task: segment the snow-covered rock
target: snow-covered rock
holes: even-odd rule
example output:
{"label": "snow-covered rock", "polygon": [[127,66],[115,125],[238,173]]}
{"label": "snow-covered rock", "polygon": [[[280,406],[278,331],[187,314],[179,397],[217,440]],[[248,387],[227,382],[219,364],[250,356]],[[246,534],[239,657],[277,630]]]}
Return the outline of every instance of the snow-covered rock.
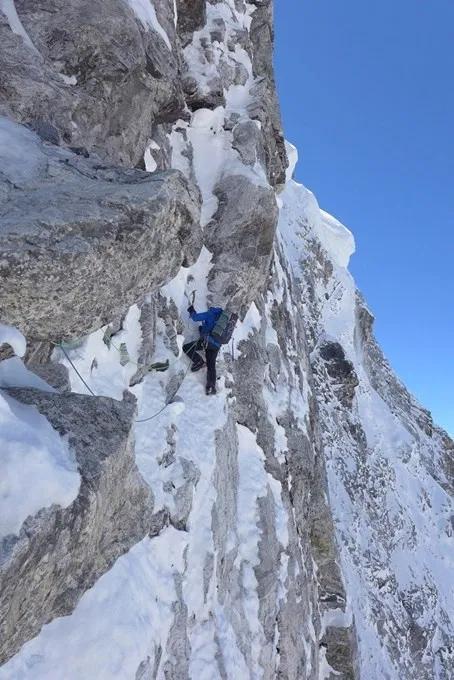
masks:
{"label": "snow-covered rock", "polygon": [[2,476],[0,483],[0,541],[7,535],[19,533],[22,524],[28,516],[36,514],[41,508],[50,506],[54,503],[66,507],[76,498],[79,489],[80,478],[74,458],[65,441],[53,430],[48,421],[33,408],[19,405],[12,399],[5,395],[0,397],[1,424]]}
{"label": "snow-covered rock", "polygon": [[[23,448],[24,476],[15,457],[18,496],[6,517],[14,532],[0,546],[0,636],[3,658],[0,680],[160,679],[405,680],[450,680],[453,666],[453,443],[396,378],[372,335],[373,320],[347,268],[355,246],[352,232],[320,208],[314,194],[292,180],[298,152],[283,139],[272,66],[272,0],[77,0],[54,12],[55,0],[4,2],[0,4],[0,64],[6,85],[0,93],[0,112],[36,130],[22,132],[41,149],[23,164],[19,144],[6,146],[3,173],[14,173],[14,183],[25,186],[29,201],[51,166],[53,179],[83,171],[82,185],[104,186],[107,175],[139,178],[144,201],[159,177],[174,178],[157,219],[118,269],[96,238],[92,245],[109,277],[85,267],[63,310],[41,295],[41,309],[69,320],[74,341],[53,350],[50,319],[42,323],[38,342],[28,332],[31,293],[15,296],[20,314],[7,315],[0,291],[0,321],[24,329],[28,345],[14,329],[1,329],[0,380],[4,389],[17,379],[22,388],[0,390],[14,445],[4,456],[8,466],[32,431],[53,493],[21,498],[35,462]],[[232,342],[219,353],[217,395],[205,397],[203,372],[191,373],[181,345],[198,334],[186,311],[193,290],[197,310],[213,302],[233,307],[242,314]],[[127,215],[129,230],[139,230],[143,218],[131,208],[131,191],[113,186],[97,202],[98,217],[116,192],[118,214]],[[131,169],[112,169],[57,144],[82,146],[112,162],[167,173],[147,175]],[[172,206],[194,204],[194,184],[201,193],[201,215],[178,225]],[[77,216],[83,194],[76,201],[54,202],[55,218]],[[63,241],[74,264],[79,241]],[[153,362],[170,366],[165,373],[149,371]],[[0,201],[19,190],[3,185]],[[56,170],[49,159],[66,159],[65,168]],[[15,211],[20,229],[27,223],[24,211]],[[50,258],[46,285],[54,286]],[[18,237],[23,253],[34,247]],[[125,292],[120,307],[115,302],[119,289]],[[80,238],[93,234],[79,224]],[[15,498],[7,483],[4,498]],[[55,231],[46,243],[55,248]]]}
{"label": "snow-covered rock", "polygon": [[0,179],[0,252],[0,278],[2,282],[2,319],[19,328],[30,338],[56,342],[83,335],[124,314],[128,307],[176,273],[182,263],[194,261],[201,250],[198,191],[176,170],[153,174],[134,169],[117,168],[44,143],[35,133],[0,116],[0,163],[3,169]]}
{"label": "snow-covered rock", "polygon": [[83,594],[114,562],[117,558],[159,525],[159,530],[165,523],[164,516],[153,517],[153,495],[141,477],[134,462],[132,427],[135,415],[135,399],[130,395],[122,402],[103,398],[93,399],[80,395],[61,395],[28,388],[8,389],[0,398],[2,455],[0,565],[0,658],[2,662],[16,652],[22,644],[56,616],[69,613]]}

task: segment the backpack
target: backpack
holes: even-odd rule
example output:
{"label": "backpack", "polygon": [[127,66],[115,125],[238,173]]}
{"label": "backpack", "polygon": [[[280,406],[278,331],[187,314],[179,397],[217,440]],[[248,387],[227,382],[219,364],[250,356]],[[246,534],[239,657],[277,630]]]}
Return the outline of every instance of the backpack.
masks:
{"label": "backpack", "polygon": [[225,311],[222,311],[217,320],[215,325],[209,335],[220,345],[225,344],[229,342],[233,334],[238,319],[238,315],[233,313],[229,313]]}

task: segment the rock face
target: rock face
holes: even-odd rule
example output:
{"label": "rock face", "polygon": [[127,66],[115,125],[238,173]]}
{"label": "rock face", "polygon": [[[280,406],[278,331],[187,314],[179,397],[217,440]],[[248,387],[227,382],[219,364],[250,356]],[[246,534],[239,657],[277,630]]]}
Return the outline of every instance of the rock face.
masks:
{"label": "rock face", "polygon": [[151,137],[153,125],[178,119],[184,108],[177,53],[171,49],[173,18],[173,9],[168,2],[161,2],[170,36],[166,39],[145,20],[140,22],[127,0],[72,0],[68,3],[57,0],[18,0],[15,5],[29,42],[13,33],[4,15],[0,14],[0,92],[0,113],[33,126],[45,123],[53,129],[53,141],[60,140],[67,145],[94,150],[105,160],[128,167],[135,166],[142,158]]}
{"label": "rock face", "polygon": [[43,625],[55,617],[70,613],[82,595],[113,564],[116,559],[150,531],[152,524],[153,496],[137,470],[134,460],[134,446],[132,428],[135,415],[135,400],[129,395],[122,403],[102,397],[97,399],[80,395],[57,395],[30,389],[14,389],[8,393],[22,403],[35,405],[62,436],[69,436],[69,443],[75,454],[81,477],[79,495],[66,510],[54,505],[27,519],[18,536],[6,536],[0,544],[0,664],[8,659],[27,640],[37,634]]}
{"label": "rock face", "polygon": [[[2,317],[4,321],[21,329],[28,338],[54,341],[86,334],[125,312],[129,306],[176,273],[182,263],[193,263],[201,247],[198,225],[198,195],[179,172],[171,171],[158,175],[112,167],[41,142],[36,135],[4,118],[0,122],[0,161],[4,169],[0,181],[2,195],[0,225],[0,268]],[[21,154],[27,154],[27,162],[24,166],[19,160]],[[17,157],[11,159],[11,145]]]}
{"label": "rock face", "polygon": [[178,32],[183,44],[187,44],[191,39],[194,32],[204,26],[206,22],[207,9],[205,0],[177,0],[177,26]]}
{"label": "rock face", "polygon": [[218,200],[218,209],[211,222],[206,228],[205,243],[213,255],[214,266],[209,281],[209,287],[216,301],[223,306],[227,303],[244,315],[263,287],[263,281],[267,278],[270,262],[278,213],[274,192],[269,189],[255,185],[244,176],[229,176],[217,183],[214,192]]}
{"label": "rock face", "polygon": [[[10,141],[0,148],[4,160],[0,169],[0,273],[5,273],[0,300],[0,322],[16,324],[28,335],[27,366],[61,393],[25,389],[7,393],[35,406],[74,447],[82,480],[79,496],[69,507],[47,507],[25,521],[19,535],[5,538],[0,559],[2,664],[0,678],[81,680],[95,675],[111,680],[263,678],[269,680],[450,680],[453,666],[452,515],[454,444],[396,378],[373,337],[371,316],[346,267],[355,245],[349,230],[319,208],[313,194],[289,179],[297,157],[291,147],[289,171],[272,68],[272,0],[203,0],[15,1],[21,24],[11,18],[13,4],[0,4],[0,109]],[[232,343],[219,351],[217,395],[205,397],[203,371],[193,374],[181,353],[182,343],[198,337],[186,311],[192,290],[198,312],[212,302],[233,307],[241,316]],[[54,336],[79,338],[61,356],[51,348]],[[166,373],[150,373],[150,365],[168,363]],[[113,334],[109,345],[102,342],[107,322]],[[73,366],[96,396],[88,396]],[[0,357],[7,359],[12,347],[3,344]]]}
{"label": "rock face", "polygon": [[274,78],[273,59],[273,41],[274,37],[273,20],[273,0],[253,0],[256,9],[252,16],[250,31],[253,58],[252,62],[254,75],[256,79],[253,91],[253,100],[250,106],[251,117],[260,121],[265,141],[266,139],[265,150],[269,181],[274,186],[284,184],[287,165],[287,158],[280,116],[280,110]]}

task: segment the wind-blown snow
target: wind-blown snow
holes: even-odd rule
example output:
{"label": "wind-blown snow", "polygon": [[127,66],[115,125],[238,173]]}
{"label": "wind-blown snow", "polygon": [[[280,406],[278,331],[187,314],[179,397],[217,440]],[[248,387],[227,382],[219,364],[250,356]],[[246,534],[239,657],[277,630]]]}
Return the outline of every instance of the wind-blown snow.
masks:
{"label": "wind-blown snow", "polygon": [[319,238],[329,254],[333,262],[344,268],[348,266],[351,255],[355,252],[355,243],[352,233],[334,217],[320,209],[321,223],[316,225]]}
{"label": "wind-blown snow", "polygon": [[33,515],[41,509],[56,504],[66,507],[76,498],[80,484],[80,477],[75,459],[66,442],[51,426],[47,420],[34,407],[21,404],[0,391],[0,453],[1,465],[0,488],[0,537],[13,533],[18,533],[23,522],[29,515]]}
{"label": "wind-blown snow", "polygon": [[298,151],[296,147],[292,144],[286,140],[285,143],[286,152],[288,160],[288,166],[286,170],[286,182],[292,180],[295,169],[298,162]]}

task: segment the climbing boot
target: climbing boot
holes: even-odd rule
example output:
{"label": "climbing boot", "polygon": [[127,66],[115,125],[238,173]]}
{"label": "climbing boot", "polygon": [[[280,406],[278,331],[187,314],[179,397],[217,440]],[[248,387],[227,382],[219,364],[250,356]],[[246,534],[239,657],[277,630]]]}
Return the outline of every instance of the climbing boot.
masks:
{"label": "climbing boot", "polygon": [[207,386],[206,389],[206,395],[215,395],[216,393],[216,387],[214,386]]}
{"label": "climbing boot", "polygon": [[191,369],[192,372],[196,372],[198,371],[205,366],[205,362],[204,361],[200,362],[194,363]]}

